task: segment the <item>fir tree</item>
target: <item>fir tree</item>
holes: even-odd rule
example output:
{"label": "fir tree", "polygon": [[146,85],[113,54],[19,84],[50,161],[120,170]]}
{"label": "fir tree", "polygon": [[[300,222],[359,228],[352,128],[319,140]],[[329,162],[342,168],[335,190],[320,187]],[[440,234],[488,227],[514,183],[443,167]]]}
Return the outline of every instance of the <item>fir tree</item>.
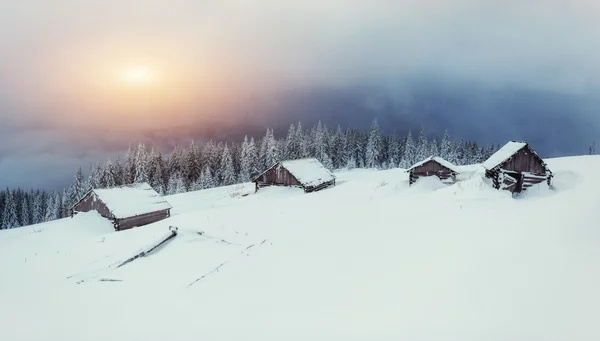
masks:
{"label": "fir tree", "polygon": [[254,138],[252,137],[248,145],[248,152],[250,160],[251,168],[250,177],[252,178],[256,176],[261,173],[263,168],[260,167],[260,163],[257,149]]}
{"label": "fir tree", "polygon": [[24,195],[22,202],[21,214],[20,225],[22,226],[26,226],[31,224],[30,217],[30,211],[28,201],[26,197]]}
{"label": "fir tree", "polygon": [[416,150],[412,136],[412,134],[410,130],[409,131],[406,140],[404,149],[404,153],[402,158],[400,167],[406,169],[410,167],[417,162],[415,161],[416,155]]}
{"label": "fir tree", "polygon": [[297,136],[295,128],[293,124],[289,128],[288,133],[285,144],[284,154],[284,158],[288,160],[292,160],[300,158],[300,141],[297,140]]}
{"label": "fir tree", "polygon": [[19,221],[16,204],[14,197],[14,192],[8,190],[5,197],[4,209],[2,217],[2,223],[1,225],[2,229],[10,229],[15,228],[20,226]]}
{"label": "fir tree", "polygon": [[149,181],[148,174],[148,156],[146,152],[145,145],[140,143],[137,149],[134,160],[135,174],[134,179],[134,183],[143,183]]}
{"label": "fir tree", "polygon": [[77,172],[76,171],[75,181],[72,188],[71,195],[71,200],[70,204],[74,204],[80,200],[87,191],[86,185],[84,179],[83,171],[81,167],[80,166]]}
{"label": "fir tree", "polygon": [[[112,164],[109,158],[106,162],[103,173],[102,181],[105,188],[110,188],[116,186],[116,178],[115,169]],[[117,161],[118,163],[118,158]]]}
{"label": "fir tree", "polygon": [[421,128],[417,142],[415,160],[413,161],[417,162],[421,161],[429,157],[429,148],[427,138],[425,132],[423,128]]}
{"label": "fir tree", "polygon": [[161,153],[157,153],[152,160],[150,167],[151,167],[153,176],[150,182],[151,187],[160,194],[165,196],[166,191],[165,189],[164,180],[163,161]]}
{"label": "fir tree", "polygon": [[451,162],[455,162],[454,157],[451,156],[452,148],[450,138],[447,130],[445,130],[443,138],[441,144],[439,152],[439,156],[444,159]]}
{"label": "fir tree", "polygon": [[90,165],[90,169],[87,184],[87,189],[88,191],[92,189],[100,188],[101,187],[100,180],[101,173],[100,163],[98,162],[96,167],[93,167],[91,163]]}
{"label": "fir tree", "polygon": [[395,131],[393,131],[391,136],[388,138],[387,149],[387,158],[388,168],[397,168],[400,160],[400,146]]}
{"label": "fir tree", "polygon": [[135,159],[136,155],[136,152],[132,151],[130,146],[125,157],[123,176],[123,185],[127,185],[133,183],[135,178],[136,172],[136,163]]}
{"label": "fir tree", "polygon": [[44,216],[45,216],[44,212],[43,199],[43,193],[36,193],[34,197],[32,211],[33,216],[32,223],[35,224],[42,223],[44,220]]}
{"label": "fir tree", "polygon": [[430,142],[429,149],[429,153],[427,153],[431,156],[440,156],[439,150],[438,147],[438,143],[436,138],[435,137],[431,143]]}
{"label": "fir tree", "polygon": [[222,180],[222,185],[226,186],[234,184],[236,182],[236,178],[233,167],[233,162],[227,145],[225,145],[222,156],[221,160]]}
{"label": "fir tree", "polygon": [[249,182],[251,178],[252,166],[252,161],[249,148],[249,143],[248,138],[246,135],[242,144],[242,148],[240,156],[240,169],[239,182]]}
{"label": "fir tree", "polygon": [[186,161],[185,161],[187,180],[189,183],[193,183],[199,178],[201,171],[201,167],[199,157],[199,152],[197,147],[194,143],[194,141],[191,141],[186,153],[185,157]]}
{"label": "fir tree", "polygon": [[199,185],[200,189],[207,189],[215,187],[214,181],[209,168],[210,167],[206,166],[201,174],[199,181]]}
{"label": "fir tree", "polygon": [[124,168],[121,162],[119,157],[117,157],[115,161],[114,170],[114,186],[120,186],[124,184]]}
{"label": "fir tree", "polygon": [[372,123],[369,135],[367,144],[365,157],[366,161],[366,168],[377,168],[381,165],[380,160],[382,149],[382,141],[376,117]]}

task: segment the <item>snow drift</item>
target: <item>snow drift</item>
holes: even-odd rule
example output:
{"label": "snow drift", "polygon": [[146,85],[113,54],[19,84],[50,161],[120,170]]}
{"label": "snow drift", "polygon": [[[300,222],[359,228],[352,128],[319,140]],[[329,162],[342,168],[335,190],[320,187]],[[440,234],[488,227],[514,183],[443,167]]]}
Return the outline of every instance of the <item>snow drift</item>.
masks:
{"label": "snow drift", "polygon": [[[472,166],[470,176],[436,190],[409,188],[404,170],[374,171],[361,170],[337,173],[338,186],[309,196],[284,188],[270,188],[245,195],[229,195],[230,187],[166,197],[176,214],[164,221],[122,232],[114,232],[110,223],[92,213],[0,233],[0,339],[5,340],[292,340],[599,340],[596,316],[600,316],[600,232],[598,228],[600,195],[600,157],[578,157],[546,160],[555,174],[553,187],[544,193],[531,192],[515,201],[508,193],[492,189],[480,175],[480,166]],[[102,277],[115,280],[78,283],[68,276],[92,273],[162,237],[171,225],[178,227],[178,236],[166,247],[117,269],[103,270]]]}

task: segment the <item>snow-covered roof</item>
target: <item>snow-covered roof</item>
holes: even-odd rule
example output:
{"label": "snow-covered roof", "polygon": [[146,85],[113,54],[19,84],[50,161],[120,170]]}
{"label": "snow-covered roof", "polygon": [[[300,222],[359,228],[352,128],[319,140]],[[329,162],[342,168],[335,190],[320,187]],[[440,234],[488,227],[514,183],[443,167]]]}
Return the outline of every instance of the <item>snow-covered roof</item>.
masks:
{"label": "snow-covered roof", "polygon": [[123,186],[105,189],[94,189],[93,191],[97,196],[108,208],[115,217],[119,219],[163,210],[173,208],[170,204],[147,183],[137,183]]}
{"label": "snow-covered roof", "polygon": [[432,156],[431,156],[426,159],[415,164],[408,169],[407,168],[407,172],[426,163],[430,161],[434,161],[447,168],[456,173],[459,173],[458,168],[457,170],[456,166],[451,163],[440,157]]}
{"label": "snow-covered roof", "polygon": [[285,161],[281,161],[280,164],[285,168],[304,186],[315,186],[335,179],[335,176],[316,159],[314,158],[306,158],[302,159]]}
{"label": "snow-covered roof", "polygon": [[482,164],[483,167],[489,170],[494,168],[503,163],[527,145],[528,144],[524,142],[510,141],[495,153]]}

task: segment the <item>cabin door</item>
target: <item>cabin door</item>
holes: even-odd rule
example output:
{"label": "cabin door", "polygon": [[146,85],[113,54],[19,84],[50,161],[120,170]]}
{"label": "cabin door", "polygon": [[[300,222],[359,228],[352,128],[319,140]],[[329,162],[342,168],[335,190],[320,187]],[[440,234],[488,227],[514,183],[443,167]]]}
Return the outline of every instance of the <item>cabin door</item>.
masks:
{"label": "cabin door", "polygon": [[510,172],[506,172],[505,175],[505,182],[510,184],[507,189],[514,193],[518,193],[522,192],[523,188],[524,176],[522,173]]}

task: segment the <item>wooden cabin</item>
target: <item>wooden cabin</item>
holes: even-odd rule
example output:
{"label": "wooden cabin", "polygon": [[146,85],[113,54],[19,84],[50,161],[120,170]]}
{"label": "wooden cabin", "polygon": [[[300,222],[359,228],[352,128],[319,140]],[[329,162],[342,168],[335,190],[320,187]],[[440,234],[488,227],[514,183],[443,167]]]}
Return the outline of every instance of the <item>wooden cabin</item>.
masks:
{"label": "wooden cabin", "polygon": [[303,159],[282,161],[276,163],[252,180],[256,186],[256,191],[262,187],[271,186],[286,186],[302,188],[306,193],[317,191],[335,185],[335,176],[315,158],[307,158]]}
{"label": "wooden cabin", "polygon": [[499,189],[507,190],[513,193],[519,193],[536,184],[546,182],[550,186],[553,175],[541,157],[525,142],[511,141],[501,148],[482,164],[486,171],[486,177],[492,180],[494,188]]}
{"label": "wooden cabin", "polygon": [[422,161],[417,163],[405,171],[409,173],[409,185],[414,184],[419,178],[423,177],[436,176],[444,183],[454,183],[459,172],[453,164],[443,159],[443,158],[432,156]]}
{"label": "wooden cabin", "polygon": [[172,206],[166,201],[147,183],[134,184],[104,189],[93,189],[86,193],[76,204],[71,207],[71,216],[80,212],[96,211],[102,216],[112,221],[116,231],[124,230],[153,223],[169,217]]}

